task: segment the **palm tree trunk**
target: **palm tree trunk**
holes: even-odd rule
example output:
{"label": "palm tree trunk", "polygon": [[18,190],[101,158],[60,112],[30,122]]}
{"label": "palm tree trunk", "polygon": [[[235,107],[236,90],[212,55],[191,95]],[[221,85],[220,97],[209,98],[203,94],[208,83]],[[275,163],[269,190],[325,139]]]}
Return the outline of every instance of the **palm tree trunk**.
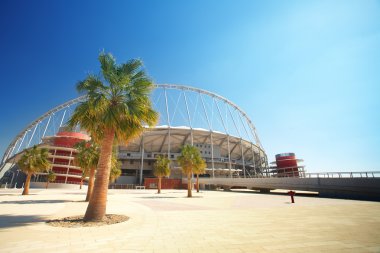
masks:
{"label": "palm tree trunk", "polygon": [[46,189],[48,189],[49,180],[48,182],[47,180],[46,185]]}
{"label": "palm tree trunk", "polygon": [[80,185],[80,189],[82,189],[83,182],[83,178],[81,178]]}
{"label": "palm tree trunk", "polygon": [[187,176],[188,182],[188,197],[192,197],[192,183],[191,178],[191,174],[190,172]]}
{"label": "palm tree trunk", "polygon": [[84,201],[88,202],[90,200],[93,190],[94,186],[95,172],[95,168],[92,168],[90,171],[88,186],[88,192],[87,190],[86,200]]}
{"label": "palm tree trunk", "polygon": [[27,195],[29,194],[29,190],[30,182],[32,175],[32,173],[28,172],[25,184],[24,189],[22,193],[22,195]]}
{"label": "palm tree trunk", "polygon": [[161,192],[161,177],[159,177],[158,180],[158,194],[162,193]]}
{"label": "palm tree trunk", "polygon": [[197,174],[197,182],[196,180],[197,188],[197,193],[199,193],[199,174]]}
{"label": "palm tree trunk", "polygon": [[110,172],[113,142],[115,133],[113,129],[106,129],[102,141],[100,149],[101,150],[98,165],[94,187],[84,218],[84,221],[100,221],[103,219],[106,212],[106,208],[107,196],[109,181]]}

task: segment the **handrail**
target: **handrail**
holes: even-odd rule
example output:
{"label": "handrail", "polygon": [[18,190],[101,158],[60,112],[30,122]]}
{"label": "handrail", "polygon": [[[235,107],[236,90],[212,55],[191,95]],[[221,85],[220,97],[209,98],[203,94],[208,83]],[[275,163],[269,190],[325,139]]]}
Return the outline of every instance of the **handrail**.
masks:
{"label": "handrail", "polygon": [[[254,175],[248,174],[249,175],[245,178],[290,178],[288,177],[295,178],[380,178],[380,171],[376,171],[348,172],[332,172],[310,173],[306,173],[303,171],[289,171],[291,172],[272,173],[268,173],[268,175],[262,174],[258,174]],[[225,178],[225,174],[224,176],[215,176],[215,178]],[[239,178],[243,178],[241,176],[241,174]]]}

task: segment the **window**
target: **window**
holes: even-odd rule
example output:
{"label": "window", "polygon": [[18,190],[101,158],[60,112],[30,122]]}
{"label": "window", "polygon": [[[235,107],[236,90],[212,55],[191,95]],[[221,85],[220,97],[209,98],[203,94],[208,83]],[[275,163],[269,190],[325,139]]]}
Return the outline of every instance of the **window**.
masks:
{"label": "window", "polygon": [[172,158],[174,158],[174,155],[169,156]]}
{"label": "window", "polygon": [[127,153],[127,157],[130,157],[130,153]]}

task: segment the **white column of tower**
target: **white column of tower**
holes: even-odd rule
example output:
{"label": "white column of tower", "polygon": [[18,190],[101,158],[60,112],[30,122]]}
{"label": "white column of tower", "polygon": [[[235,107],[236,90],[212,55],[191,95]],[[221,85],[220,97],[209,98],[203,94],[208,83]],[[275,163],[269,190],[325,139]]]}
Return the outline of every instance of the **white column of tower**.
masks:
{"label": "white column of tower", "polygon": [[168,102],[166,88],[164,88],[164,92],[166,105],[167,118],[168,130],[168,159],[171,160],[170,155],[170,143],[171,145],[170,140],[170,119],[169,115]]}
{"label": "white column of tower", "polygon": [[201,99],[201,100],[205,115],[209,128],[210,132],[211,151],[211,155],[212,171],[212,175],[213,179],[215,177],[214,170],[214,154],[213,137],[213,133],[212,129],[207,112],[205,106],[203,98],[200,92],[199,91],[199,95]]}

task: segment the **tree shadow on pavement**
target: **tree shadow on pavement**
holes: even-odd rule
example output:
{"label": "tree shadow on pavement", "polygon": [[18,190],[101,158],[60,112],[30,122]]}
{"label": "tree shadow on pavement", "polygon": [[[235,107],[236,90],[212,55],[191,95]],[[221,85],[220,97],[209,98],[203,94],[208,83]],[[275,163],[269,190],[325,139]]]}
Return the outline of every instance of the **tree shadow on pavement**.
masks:
{"label": "tree shadow on pavement", "polygon": [[14,201],[1,201],[0,204],[42,204],[57,203],[74,202],[70,200],[16,200]]}
{"label": "tree shadow on pavement", "polygon": [[39,222],[43,222],[47,219],[45,217],[36,215],[0,215],[0,228],[7,228],[23,226],[29,225],[33,223]]}

